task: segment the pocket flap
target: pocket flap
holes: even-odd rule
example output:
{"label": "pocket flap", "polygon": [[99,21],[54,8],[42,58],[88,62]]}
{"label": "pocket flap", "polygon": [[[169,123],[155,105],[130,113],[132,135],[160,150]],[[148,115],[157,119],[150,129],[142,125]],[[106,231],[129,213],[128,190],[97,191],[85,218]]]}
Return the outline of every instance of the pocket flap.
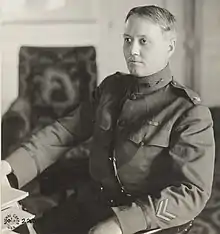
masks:
{"label": "pocket flap", "polygon": [[129,138],[131,141],[137,144],[139,144],[143,142],[146,145],[159,146],[163,147],[167,147],[169,146],[170,136],[170,129],[168,128],[158,128],[154,126],[148,125],[147,127],[143,128],[140,129],[137,133],[133,134],[130,135]]}
{"label": "pocket flap", "polygon": [[163,130],[158,131],[158,133],[154,135],[150,136],[148,136],[146,135],[143,140],[147,145],[158,146],[163,147],[167,147],[169,146],[170,136],[170,132],[167,130],[161,129]]}

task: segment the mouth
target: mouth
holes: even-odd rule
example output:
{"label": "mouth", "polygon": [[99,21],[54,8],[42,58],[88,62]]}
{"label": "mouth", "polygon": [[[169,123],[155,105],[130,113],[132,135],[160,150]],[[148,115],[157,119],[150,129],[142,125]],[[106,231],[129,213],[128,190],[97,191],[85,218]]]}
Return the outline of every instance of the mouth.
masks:
{"label": "mouth", "polygon": [[128,63],[133,64],[142,64],[142,62],[141,61],[133,60],[129,60]]}
{"label": "mouth", "polygon": [[137,64],[141,64],[142,62],[142,61],[136,58],[129,58],[128,61],[128,63]]}

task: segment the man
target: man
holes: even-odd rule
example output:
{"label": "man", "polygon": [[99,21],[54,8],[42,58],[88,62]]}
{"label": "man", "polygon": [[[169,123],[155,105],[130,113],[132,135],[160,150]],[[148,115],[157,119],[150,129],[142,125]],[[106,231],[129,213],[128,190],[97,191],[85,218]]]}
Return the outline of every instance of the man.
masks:
{"label": "man", "polygon": [[[175,49],[176,42],[175,19],[173,15],[165,9],[155,6],[142,6],[131,9],[126,18],[124,36],[124,55],[130,74],[123,74],[118,72],[106,78],[96,90],[94,94],[94,99],[92,103],[81,103],[78,109],[66,117],[59,120],[32,136],[30,140],[8,157],[7,161],[11,166],[20,186],[24,185],[54,162],[75,143],[85,140],[93,135],[93,139],[89,164],[90,168],[91,180],[79,189],[78,196],[79,212],[72,218],[64,217],[62,208],[57,212],[60,217],[60,222],[65,219],[65,225],[59,225],[46,216],[44,221],[38,221],[36,227],[44,233],[83,233],[82,228],[87,220],[91,221],[84,231],[90,229],[91,234],[131,234],[141,231],[152,233],[187,233],[191,226],[191,222],[203,209],[210,196],[213,178],[214,158],[214,142],[211,116],[208,108],[202,105],[199,97],[192,91],[174,81],[169,68],[169,60]],[[75,204],[67,203],[66,209],[74,209]],[[53,223],[47,225],[55,227],[45,228],[44,222]],[[22,162],[26,167],[21,167]]]}

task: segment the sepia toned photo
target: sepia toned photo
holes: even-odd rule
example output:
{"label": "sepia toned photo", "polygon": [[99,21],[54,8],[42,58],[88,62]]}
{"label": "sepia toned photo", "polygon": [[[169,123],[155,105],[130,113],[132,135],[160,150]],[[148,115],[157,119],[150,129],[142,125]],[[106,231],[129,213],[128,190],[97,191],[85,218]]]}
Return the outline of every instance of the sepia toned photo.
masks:
{"label": "sepia toned photo", "polygon": [[204,234],[220,234],[220,97],[219,93],[220,79],[220,1],[216,0],[19,0],[2,0],[0,4],[0,26],[1,48],[0,65],[1,87],[1,233],[6,234]]}

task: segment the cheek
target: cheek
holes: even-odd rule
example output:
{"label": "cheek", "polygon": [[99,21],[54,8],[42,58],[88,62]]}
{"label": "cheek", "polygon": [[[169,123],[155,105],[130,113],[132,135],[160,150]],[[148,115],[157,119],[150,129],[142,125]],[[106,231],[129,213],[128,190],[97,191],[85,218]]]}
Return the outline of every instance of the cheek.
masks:
{"label": "cheek", "polygon": [[141,54],[143,59],[153,63],[156,61],[154,60],[158,61],[163,60],[166,55],[166,53],[164,49],[164,47],[156,46],[152,47],[144,48],[142,50],[142,54]]}
{"label": "cheek", "polygon": [[124,45],[123,46],[123,50],[124,56],[126,59],[129,55],[129,50],[128,46]]}
{"label": "cheek", "polygon": [[168,56],[169,52],[168,53],[169,49],[169,48],[167,44],[165,43],[161,44],[163,43],[159,44],[156,48],[158,55],[162,55],[160,56],[164,58]]}
{"label": "cheek", "polygon": [[141,55],[142,59],[146,61],[147,60],[151,60],[152,58],[152,54],[153,56],[154,50],[151,48],[147,47],[143,47],[141,50]]}

